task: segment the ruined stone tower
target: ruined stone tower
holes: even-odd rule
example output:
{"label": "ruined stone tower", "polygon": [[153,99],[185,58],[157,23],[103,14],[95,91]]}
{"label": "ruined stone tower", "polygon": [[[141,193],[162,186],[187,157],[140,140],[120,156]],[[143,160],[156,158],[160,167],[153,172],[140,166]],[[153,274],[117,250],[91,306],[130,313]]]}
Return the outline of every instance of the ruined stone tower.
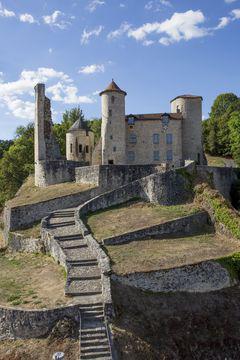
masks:
{"label": "ruined stone tower", "polygon": [[61,156],[59,146],[56,141],[54,137],[52,127],[53,125],[51,115],[51,106],[50,101],[45,95],[45,84],[37,84],[35,87],[35,135],[34,133],[35,141],[34,145],[35,149],[35,186],[42,186],[41,182],[43,177],[42,172],[42,163],[48,161],[60,160]]}
{"label": "ruined stone tower", "polygon": [[171,113],[182,113],[183,118],[182,125],[182,147],[183,159],[188,160],[193,160],[200,164],[204,164],[204,159],[202,141],[202,96],[185,95],[177,97],[171,101]]}
{"label": "ruined stone tower", "polygon": [[112,81],[109,86],[103,91],[100,94],[102,101],[102,123],[101,127],[102,145],[102,165],[111,164],[121,165],[126,164],[126,140],[125,107],[125,100],[126,92],[120,89],[114,81]]}

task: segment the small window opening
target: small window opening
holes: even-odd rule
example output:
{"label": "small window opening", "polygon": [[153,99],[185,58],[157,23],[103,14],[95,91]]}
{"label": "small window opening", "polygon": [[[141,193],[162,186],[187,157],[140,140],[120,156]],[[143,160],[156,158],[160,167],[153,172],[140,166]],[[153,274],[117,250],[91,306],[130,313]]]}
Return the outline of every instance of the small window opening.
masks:
{"label": "small window opening", "polygon": [[113,95],[111,98],[111,102],[113,105],[115,101],[115,97]]}
{"label": "small window opening", "polygon": [[73,153],[73,144],[70,144],[70,152]]}
{"label": "small window opening", "polygon": [[89,147],[90,146],[86,145],[86,153],[89,153]]}
{"label": "small window opening", "polygon": [[82,153],[82,144],[80,144],[79,147],[79,153]]}
{"label": "small window opening", "polygon": [[109,116],[112,116],[112,111],[113,110],[109,109]]}
{"label": "small window opening", "polygon": [[111,165],[115,164],[114,163],[114,161],[112,160],[108,160],[108,164]]}

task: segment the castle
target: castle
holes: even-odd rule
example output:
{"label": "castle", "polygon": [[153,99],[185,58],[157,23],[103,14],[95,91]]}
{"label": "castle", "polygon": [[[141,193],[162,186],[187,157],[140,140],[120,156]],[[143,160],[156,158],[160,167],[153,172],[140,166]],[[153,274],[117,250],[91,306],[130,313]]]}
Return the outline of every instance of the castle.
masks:
{"label": "castle", "polygon": [[65,181],[74,181],[75,168],[87,165],[163,165],[169,167],[181,167],[186,160],[192,160],[199,164],[205,164],[205,160],[202,143],[202,96],[184,95],[175,97],[171,102],[171,113],[135,114],[125,115],[125,100],[127,93],[118,87],[116,83],[112,80],[108,87],[100,93],[102,106],[101,137],[99,143],[95,144],[93,133],[87,129],[83,121],[79,119],[75,122],[66,134],[66,160],[61,157],[58,146],[53,136],[50,101],[45,95],[45,84],[39,84],[35,87],[36,97],[35,136],[35,182],[38,187]]}
{"label": "castle", "polygon": [[[125,114],[125,98],[127,93],[119,88],[113,80],[108,87],[100,93],[102,104],[101,153],[101,164],[105,165],[110,164],[120,165],[131,164],[155,164],[166,163],[180,166],[184,160],[195,160],[198,164],[204,163],[202,143],[202,132],[201,128],[202,116],[202,96],[187,95],[179,96],[171,101],[171,113],[143,114]],[[83,160],[83,154],[86,152],[85,161],[92,163],[90,154],[93,152],[93,144],[92,133],[88,134],[78,120],[69,131],[67,135],[67,160]]]}

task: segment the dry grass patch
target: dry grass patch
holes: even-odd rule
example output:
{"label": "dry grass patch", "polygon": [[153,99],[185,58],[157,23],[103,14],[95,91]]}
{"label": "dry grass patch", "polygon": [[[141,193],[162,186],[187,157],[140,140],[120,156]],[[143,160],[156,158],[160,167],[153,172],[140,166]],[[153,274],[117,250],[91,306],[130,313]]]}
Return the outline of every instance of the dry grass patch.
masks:
{"label": "dry grass patch", "polygon": [[8,306],[18,306],[22,308],[43,308],[47,307],[51,308],[57,306],[62,305],[70,301],[66,299],[64,293],[65,281],[65,272],[63,268],[55,263],[51,257],[40,254],[18,254],[14,255],[10,254],[0,254],[0,304]]}
{"label": "dry grass patch", "polygon": [[96,239],[101,240],[112,236],[116,236],[128,232],[133,231],[147,227],[156,225],[164,222],[170,220],[192,214],[198,212],[200,208],[192,204],[179,205],[175,206],[165,206],[157,205],[140,201],[130,201],[130,202],[104,210],[90,214],[87,218],[87,223]]}
{"label": "dry grass patch", "polygon": [[16,232],[22,235],[24,235],[25,238],[32,238],[37,239],[41,237],[41,222],[38,222],[33,226],[29,228],[27,228],[23,230],[17,230]]}
{"label": "dry grass patch", "polygon": [[16,340],[0,341],[0,360],[37,360],[35,359],[44,360],[51,360],[54,354],[58,351],[62,351],[65,355],[64,359],[69,360],[79,360],[79,340],[75,339],[68,338],[66,339],[34,339]]}
{"label": "dry grass patch", "polygon": [[217,156],[212,156],[208,154],[205,154],[207,159],[208,163],[209,166],[224,167],[230,167],[230,166],[234,167],[235,165],[234,160],[230,158],[219,157]]}
{"label": "dry grass patch", "polygon": [[93,186],[86,184],[79,184],[72,182],[53,185],[43,188],[36,187],[34,184],[34,175],[30,175],[19,190],[14,198],[8,202],[8,205],[12,207],[35,203],[44,201],[56,198],[81,192],[91,188]]}
{"label": "dry grass patch", "polygon": [[205,234],[201,235],[180,238],[166,239],[162,240],[156,239],[132,242],[128,244],[109,246],[106,247],[108,254],[110,257],[113,265],[112,267],[114,272],[121,275],[129,273],[155,271],[161,269],[166,269],[197,263],[206,260],[214,259],[229,255],[240,250],[240,243],[218,235],[212,234]]}

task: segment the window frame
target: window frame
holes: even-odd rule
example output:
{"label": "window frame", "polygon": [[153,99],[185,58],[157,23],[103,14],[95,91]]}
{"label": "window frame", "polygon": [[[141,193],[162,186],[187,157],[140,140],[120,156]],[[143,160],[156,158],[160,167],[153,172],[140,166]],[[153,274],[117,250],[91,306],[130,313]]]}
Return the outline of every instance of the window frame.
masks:
{"label": "window frame", "polygon": [[173,143],[173,134],[171,133],[167,133],[166,136],[166,144],[168,145],[172,145]]}
{"label": "window frame", "polygon": [[[160,151],[158,150],[154,150],[153,153],[153,161],[160,161]],[[154,155],[158,154],[157,155],[157,156]]]}
{"label": "window frame", "polygon": [[158,133],[154,133],[152,136],[152,140],[153,144],[159,144],[160,142],[160,134]]}

